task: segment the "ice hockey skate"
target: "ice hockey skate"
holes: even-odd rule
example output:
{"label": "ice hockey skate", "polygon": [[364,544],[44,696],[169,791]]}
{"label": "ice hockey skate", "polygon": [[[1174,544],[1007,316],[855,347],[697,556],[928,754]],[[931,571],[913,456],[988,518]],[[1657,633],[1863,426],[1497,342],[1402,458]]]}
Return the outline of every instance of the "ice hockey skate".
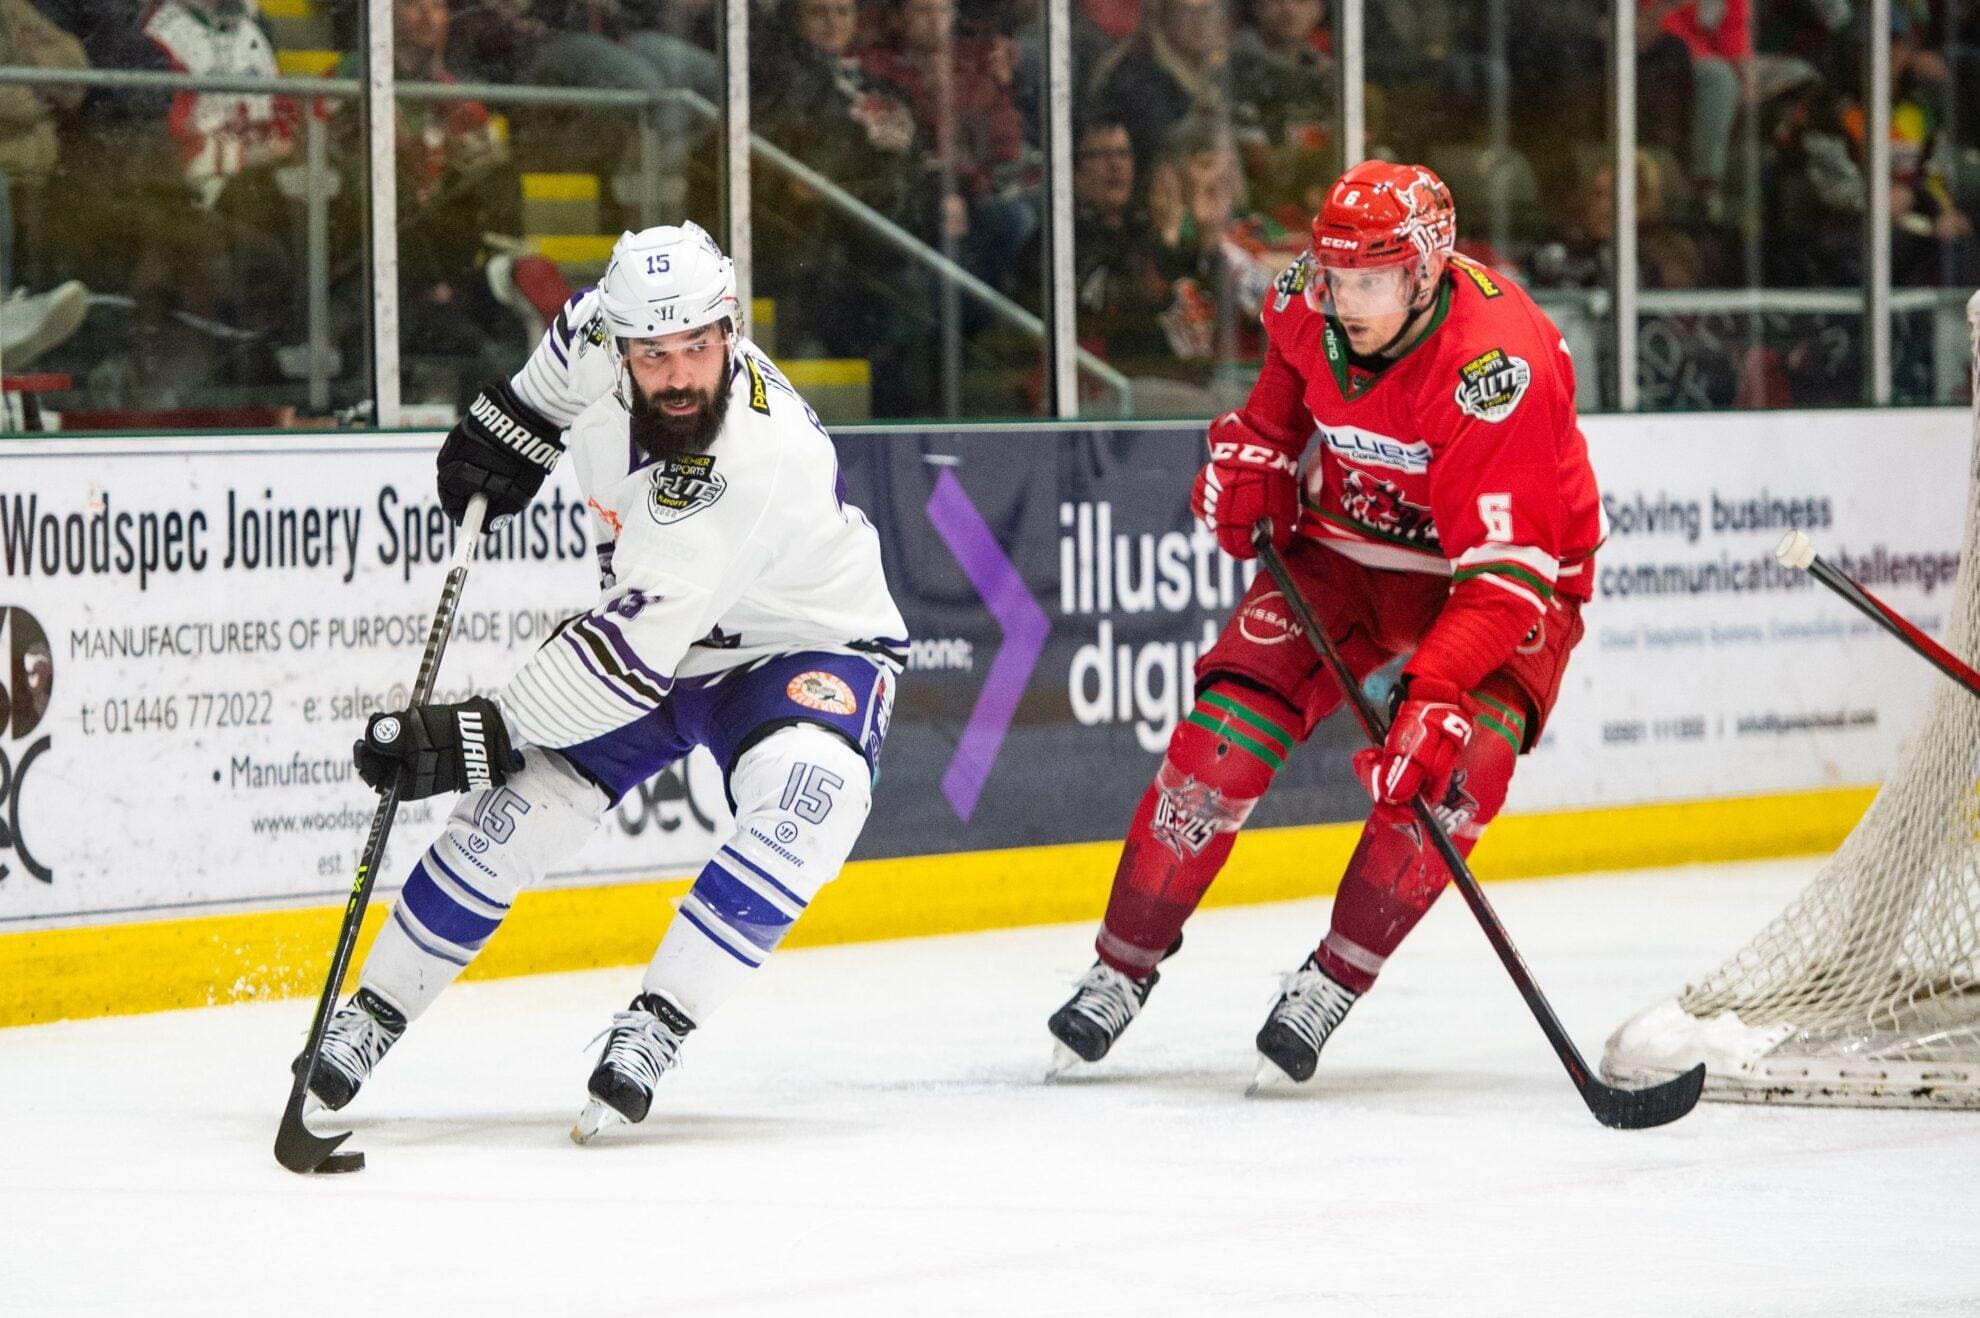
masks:
{"label": "ice hockey skate", "polygon": [[1360,995],[1322,972],[1312,954],[1300,968],[1285,977],[1280,996],[1255,1039],[1260,1058],[1256,1074],[1247,1094],[1285,1082],[1302,1083],[1313,1076],[1322,1047]]}
{"label": "ice hockey skate", "polygon": [[[407,1023],[404,1014],[375,993],[361,987],[348,1003],[336,1011],[327,1027],[316,1064],[309,1078],[305,1112],[343,1109],[351,1100],[381,1058],[403,1034]],[[299,1055],[292,1064],[292,1075],[301,1067],[302,1059]]]}
{"label": "ice hockey skate", "polygon": [[695,1024],[671,1002],[657,992],[638,995],[626,1010],[615,1014],[603,1053],[587,1084],[590,1097],[570,1132],[574,1143],[587,1144],[609,1126],[642,1122],[650,1109],[654,1086],[677,1063],[679,1047]]}
{"label": "ice hockey skate", "polygon": [[1072,997],[1049,1018],[1048,1026],[1057,1041],[1045,1079],[1053,1079],[1079,1062],[1099,1062],[1138,1013],[1161,976],[1153,970],[1144,978],[1135,980],[1097,959],[1078,985]]}

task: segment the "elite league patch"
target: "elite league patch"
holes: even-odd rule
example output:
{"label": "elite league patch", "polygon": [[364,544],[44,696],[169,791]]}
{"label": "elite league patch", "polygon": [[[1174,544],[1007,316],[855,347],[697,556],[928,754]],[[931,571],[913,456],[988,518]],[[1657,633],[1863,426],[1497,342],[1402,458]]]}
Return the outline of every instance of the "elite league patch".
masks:
{"label": "elite league patch", "polygon": [[1460,367],[1460,382],[1454,394],[1456,405],[1466,414],[1490,423],[1503,422],[1514,410],[1531,383],[1531,368],[1526,360],[1494,347]]}
{"label": "elite league patch", "polygon": [[715,458],[707,453],[667,457],[652,470],[648,507],[655,521],[663,526],[676,523],[714,504],[726,490],[726,479],[714,471]]}

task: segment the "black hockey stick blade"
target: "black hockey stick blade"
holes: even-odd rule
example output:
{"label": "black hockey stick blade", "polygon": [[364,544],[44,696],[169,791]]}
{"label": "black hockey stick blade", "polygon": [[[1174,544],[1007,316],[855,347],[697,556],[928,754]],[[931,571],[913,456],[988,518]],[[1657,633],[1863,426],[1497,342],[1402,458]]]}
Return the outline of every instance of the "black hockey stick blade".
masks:
{"label": "black hockey stick blade", "polygon": [[[1613,1088],[1595,1078],[1514,944],[1465,859],[1428,803],[1419,797],[1412,803],[1416,821],[1442,858],[1453,881],[1593,1116],[1604,1125],[1616,1129],[1641,1129],[1665,1124],[1686,1115],[1696,1104],[1702,1092],[1705,1071],[1702,1065],[1680,1077],[1638,1091]],[[1329,670],[1372,745],[1381,746],[1387,737],[1388,720],[1371,700],[1329,636],[1322,629],[1277,549],[1271,544],[1271,520],[1260,519],[1251,538],[1260,559],[1309,642]]]}
{"label": "black hockey stick blade", "polygon": [[1583,1096],[1591,1112],[1603,1125],[1617,1129],[1646,1129],[1670,1123],[1688,1114],[1700,1101],[1706,1077],[1706,1066],[1702,1062],[1690,1070],[1669,1080],[1640,1089],[1617,1088],[1590,1078],[1583,1090]]}
{"label": "black hockey stick blade", "polygon": [[[326,1136],[316,1135],[303,1123],[301,1112],[304,1100],[298,1095],[292,1095],[290,1104],[285,1108],[274,1146],[275,1155],[279,1163],[290,1171],[305,1174],[315,1172],[330,1173],[362,1170],[365,1156],[357,1151],[337,1152],[338,1147],[351,1136],[348,1131]],[[305,1081],[300,1072],[297,1079],[298,1089]]]}
{"label": "black hockey stick blade", "polygon": [[[308,1080],[317,1063],[337,997],[345,977],[400,800],[400,789],[394,784],[381,793],[340,926],[316,1012],[302,1050],[294,1064],[294,1082],[278,1128],[273,1152],[281,1166],[300,1174],[354,1172],[365,1166],[363,1153],[337,1150],[351,1132],[322,1137],[309,1130],[302,1118]],[[456,551],[431,626],[409,702],[416,706],[429,701],[485,517],[486,496],[474,495],[462,520]]]}

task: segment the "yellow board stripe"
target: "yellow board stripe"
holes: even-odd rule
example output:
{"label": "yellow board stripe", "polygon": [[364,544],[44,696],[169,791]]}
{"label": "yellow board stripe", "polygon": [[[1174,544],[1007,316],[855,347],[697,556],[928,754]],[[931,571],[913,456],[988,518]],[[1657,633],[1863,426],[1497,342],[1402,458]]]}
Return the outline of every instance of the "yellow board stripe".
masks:
{"label": "yellow board stripe", "polygon": [[600,194],[599,179],[595,174],[533,172],[521,174],[521,189],[523,198],[528,201],[596,201]]}
{"label": "yellow board stripe", "polygon": [[864,386],[871,383],[871,363],[866,359],[786,359],[778,363],[783,374],[796,387]]}
{"label": "yellow board stripe", "polygon": [[542,256],[556,263],[573,263],[602,262],[608,259],[617,240],[615,235],[532,235],[526,239]]}
{"label": "yellow board stripe", "polygon": [[[0,934],[0,1026],[318,994],[343,912],[338,906]],[[786,941],[788,946],[809,946],[1096,919],[1103,911],[1120,843],[1102,842],[855,862],[823,890]],[[1846,788],[1796,794],[1503,817],[1490,827],[1472,862],[1481,879],[1504,879],[1672,864],[1738,860],[1833,850],[1867,808],[1875,789]],[[685,879],[522,893],[500,932],[465,974],[485,978],[645,963],[691,880]],[[1358,823],[1246,831],[1205,905],[1237,905],[1331,894],[1356,841]],[[353,967],[359,965],[390,903],[379,899],[368,910]]]}

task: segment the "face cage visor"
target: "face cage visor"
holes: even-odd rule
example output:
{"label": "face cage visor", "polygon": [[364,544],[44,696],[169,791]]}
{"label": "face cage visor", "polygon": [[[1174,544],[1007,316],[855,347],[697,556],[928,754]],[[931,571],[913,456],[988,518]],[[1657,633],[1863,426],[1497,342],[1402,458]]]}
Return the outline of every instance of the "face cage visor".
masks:
{"label": "face cage visor", "polygon": [[1309,251],[1303,258],[1308,266],[1303,293],[1311,309],[1331,318],[1365,319],[1392,315],[1412,310],[1418,297],[1417,262],[1413,259],[1394,264],[1370,267],[1326,267]]}

